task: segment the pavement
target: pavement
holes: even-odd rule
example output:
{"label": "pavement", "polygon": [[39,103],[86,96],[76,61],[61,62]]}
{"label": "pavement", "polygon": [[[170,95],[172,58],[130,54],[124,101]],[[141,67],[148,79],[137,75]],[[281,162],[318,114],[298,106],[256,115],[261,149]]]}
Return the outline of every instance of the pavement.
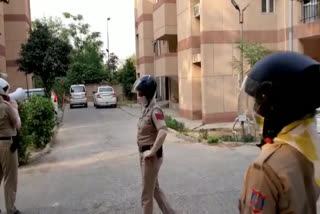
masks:
{"label": "pavement", "polygon": [[[17,199],[17,207],[25,214],[81,214],[104,213],[129,214],[142,213],[140,200],[141,190],[141,178],[136,141],[136,132],[137,116],[119,109],[95,109],[91,104],[88,108],[66,109],[62,125],[56,137],[56,141],[50,153],[30,165],[23,167],[19,169],[19,181]],[[250,146],[232,148],[186,143],[170,134],[167,138],[164,150],[165,159],[159,175],[159,182],[177,213],[189,214],[216,213],[237,213],[237,206],[245,171],[248,165],[258,154],[258,149]],[[4,210],[3,194],[0,194],[0,208]],[[155,214],[160,213],[159,208],[155,205]]]}
{"label": "pavement", "polygon": [[[136,127],[140,109],[95,109],[91,104],[88,108],[65,109],[63,121],[50,154],[46,155],[29,165],[19,169],[19,181],[17,199],[17,207],[25,214],[135,214],[142,213],[140,200],[141,190],[141,178],[136,140]],[[164,148],[164,163],[160,171],[159,179],[160,185],[178,214],[227,214],[238,213],[237,207],[245,172],[250,162],[258,155],[259,151],[255,146],[230,147],[208,146],[196,143],[187,143],[169,133]],[[3,194],[0,194],[0,208],[4,211],[4,203]],[[159,209],[155,203],[155,214],[160,214]]]}

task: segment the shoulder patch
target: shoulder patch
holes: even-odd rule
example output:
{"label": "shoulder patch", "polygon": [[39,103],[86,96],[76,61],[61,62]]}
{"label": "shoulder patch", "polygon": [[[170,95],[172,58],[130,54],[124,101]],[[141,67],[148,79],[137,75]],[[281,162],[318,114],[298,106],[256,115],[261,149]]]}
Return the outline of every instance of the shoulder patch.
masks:
{"label": "shoulder patch", "polygon": [[159,113],[161,112],[155,114],[157,120],[163,120],[164,118],[164,117],[163,113]]}
{"label": "shoulder patch", "polygon": [[258,214],[262,212],[265,202],[266,198],[266,196],[265,196],[258,191],[257,192],[254,188],[252,191],[252,192],[250,204],[250,208],[253,213],[257,213]]}

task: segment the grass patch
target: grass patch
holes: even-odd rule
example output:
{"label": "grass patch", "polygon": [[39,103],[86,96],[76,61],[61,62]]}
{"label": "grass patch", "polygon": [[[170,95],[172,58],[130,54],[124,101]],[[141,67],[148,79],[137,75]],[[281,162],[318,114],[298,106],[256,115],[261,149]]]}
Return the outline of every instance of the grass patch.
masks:
{"label": "grass patch", "polygon": [[208,143],[213,144],[218,143],[220,140],[220,138],[215,136],[212,136],[208,137]]}
{"label": "grass patch", "polygon": [[170,116],[165,116],[165,120],[167,127],[175,130],[182,133],[187,133],[189,130],[185,127],[184,123],[179,122],[175,119],[174,119]]}

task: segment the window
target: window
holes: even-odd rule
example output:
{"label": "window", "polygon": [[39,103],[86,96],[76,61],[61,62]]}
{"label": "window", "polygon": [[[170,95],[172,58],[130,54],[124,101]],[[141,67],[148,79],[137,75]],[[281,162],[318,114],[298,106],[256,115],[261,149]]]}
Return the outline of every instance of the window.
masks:
{"label": "window", "polygon": [[161,56],[161,42],[158,40],[153,42],[155,56]]}
{"label": "window", "polygon": [[274,1],[275,0],[262,0],[262,8],[261,8],[263,13],[273,13],[274,11],[274,6],[275,8]]}
{"label": "window", "polygon": [[113,92],[113,89],[109,87],[104,87],[106,88],[99,88],[99,92]]}
{"label": "window", "polygon": [[71,93],[74,93],[77,92],[75,93],[80,92],[85,92],[85,88],[82,86],[75,86],[71,87]]}

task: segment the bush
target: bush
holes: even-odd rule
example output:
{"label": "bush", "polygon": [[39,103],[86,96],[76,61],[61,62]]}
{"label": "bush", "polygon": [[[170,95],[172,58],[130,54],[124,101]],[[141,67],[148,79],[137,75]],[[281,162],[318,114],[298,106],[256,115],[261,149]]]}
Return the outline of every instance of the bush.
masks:
{"label": "bush", "polygon": [[249,134],[245,135],[239,139],[236,137],[228,135],[222,136],[219,138],[223,141],[228,142],[244,142],[246,143],[251,142],[255,142],[258,140],[255,137]]}
{"label": "bush", "polygon": [[199,139],[203,140],[201,139],[203,139],[207,140],[208,138],[208,130],[204,129],[201,129],[199,132]]}
{"label": "bush", "polygon": [[25,122],[27,120],[26,105],[25,101],[24,103],[19,104],[19,113],[22,123],[21,129],[19,131],[17,137],[17,142],[19,142],[18,152],[19,162],[20,165],[26,164],[28,161],[30,156],[30,152],[28,152],[28,148],[32,143],[32,136],[28,135],[28,127]]}
{"label": "bush", "polygon": [[38,96],[33,96],[28,100],[21,105],[21,109],[22,121],[23,126],[20,132],[21,138],[21,142],[25,142],[23,146],[27,146],[31,143],[35,148],[40,149],[45,147],[50,141],[53,134],[53,129],[55,125],[55,117],[54,108],[50,99]]}
{"label": "bush", "polygon": [[175,119],[174,120],[171,116],[167,116],[166,115],[165,120],[167,127],[183,133],[188,132],[188,130],[183,123],[179,122]]}
{"label": "bush", "polygon": [[220,141],[220,138],[215,136],[210,136],[208,139],[208,143],[212,144],[217,143]]}

